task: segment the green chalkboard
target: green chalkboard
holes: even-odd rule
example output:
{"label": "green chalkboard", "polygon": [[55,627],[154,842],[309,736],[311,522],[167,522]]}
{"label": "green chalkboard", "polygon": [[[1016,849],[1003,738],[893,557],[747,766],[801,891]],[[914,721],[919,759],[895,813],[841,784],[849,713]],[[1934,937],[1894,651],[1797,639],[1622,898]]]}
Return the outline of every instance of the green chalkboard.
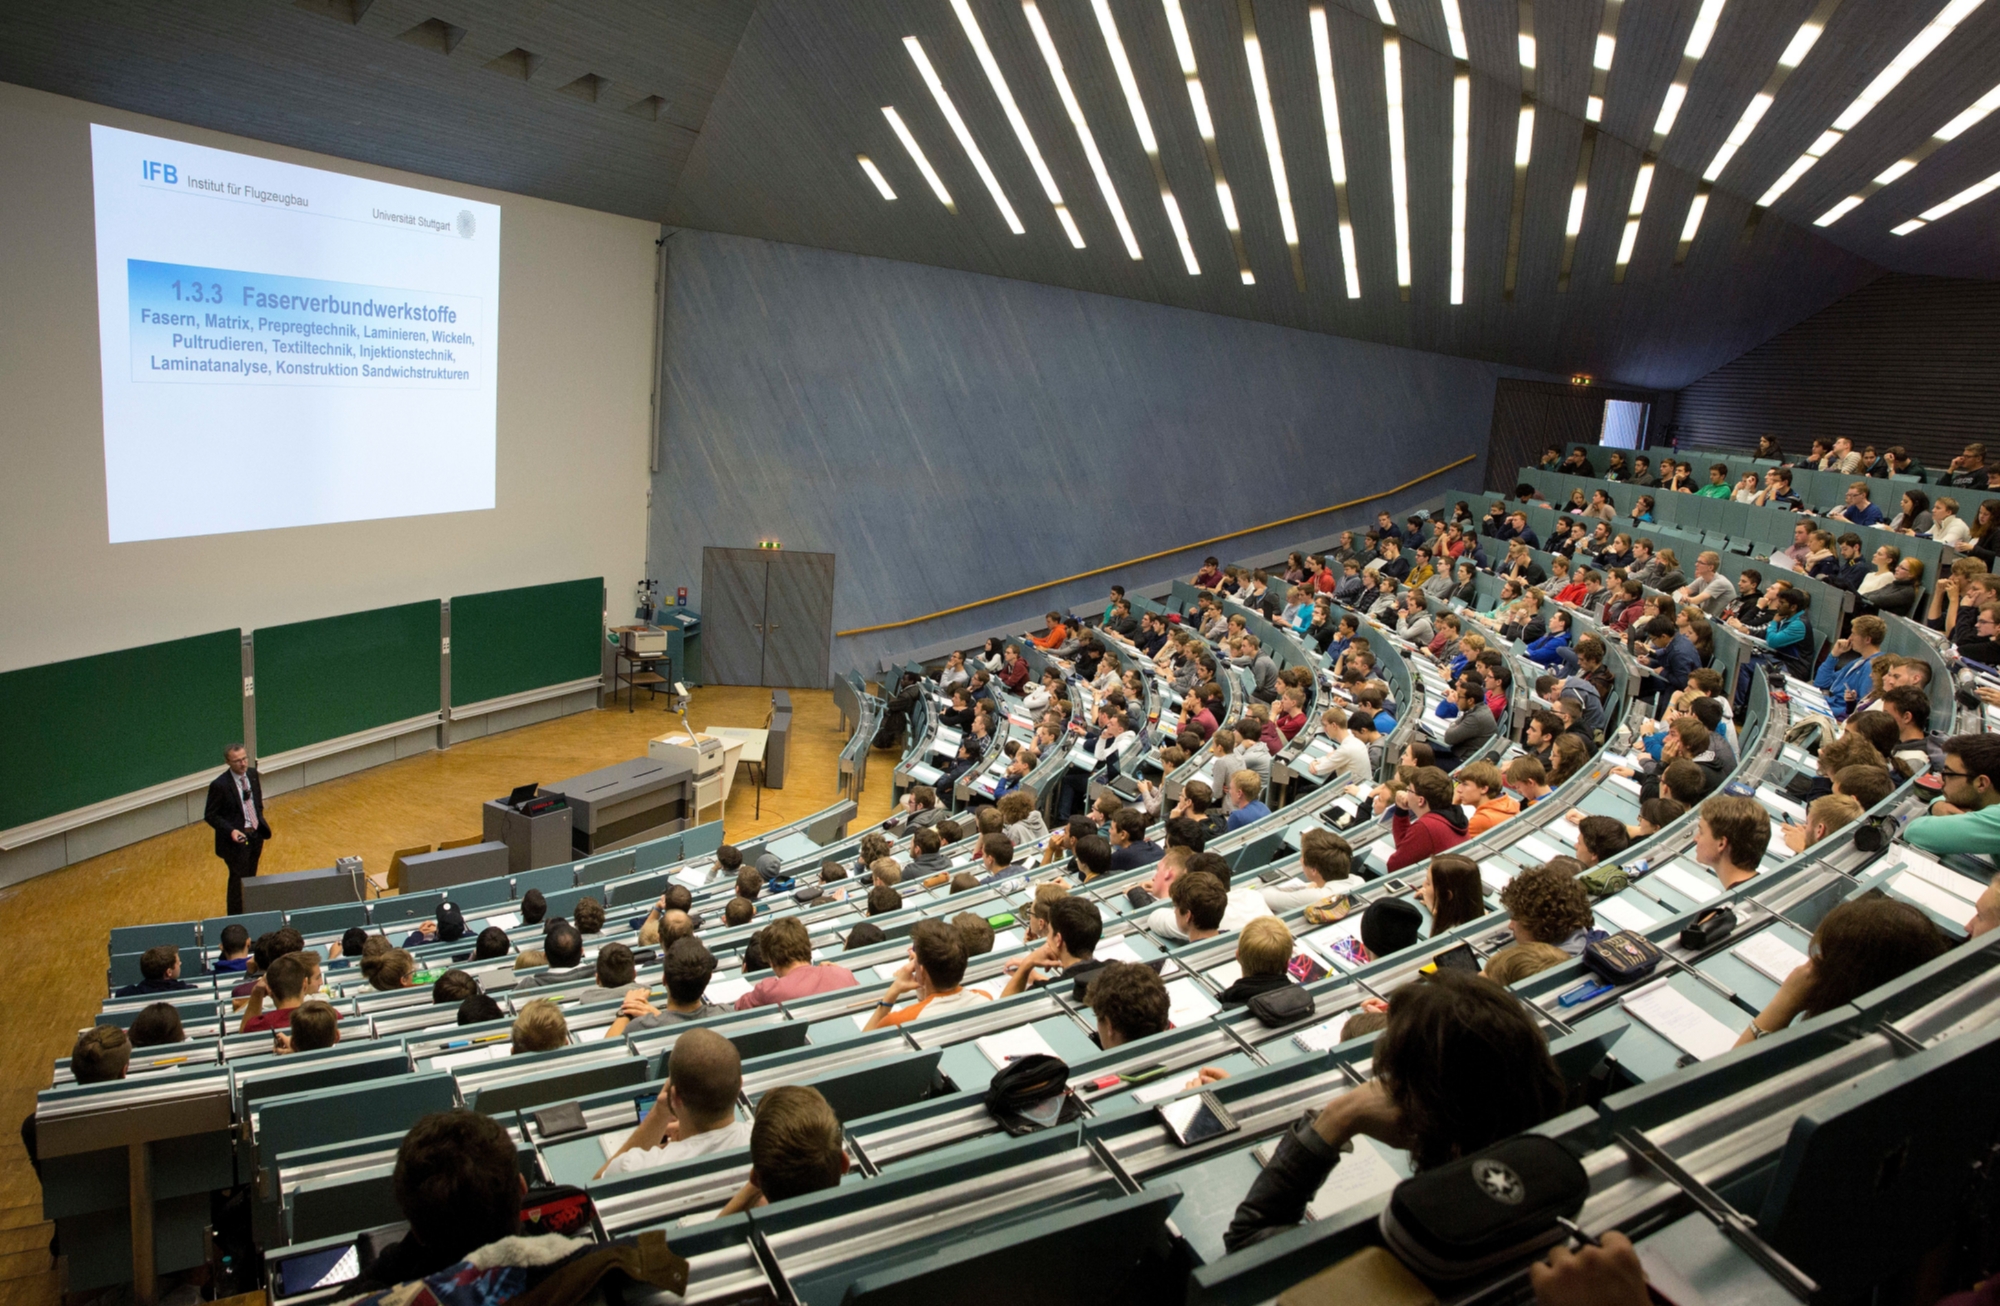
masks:
{"label": "green chalkboard", "polygon": [[431,600],[260,629],[253,632],[258,753],[267,756],[440,710],[441,604]]}
{"label": "green chalkboard", "polygon": [[451,703],[458,707],[600,674],[604,587],[602,577],[452,597]]}
{"label": "green chalkboard", "polygon": [[220,773],[224,748],[242,736],[241,634],[235,629],[2,673],[0,676],[0,829],[11,828],[214,767]]}

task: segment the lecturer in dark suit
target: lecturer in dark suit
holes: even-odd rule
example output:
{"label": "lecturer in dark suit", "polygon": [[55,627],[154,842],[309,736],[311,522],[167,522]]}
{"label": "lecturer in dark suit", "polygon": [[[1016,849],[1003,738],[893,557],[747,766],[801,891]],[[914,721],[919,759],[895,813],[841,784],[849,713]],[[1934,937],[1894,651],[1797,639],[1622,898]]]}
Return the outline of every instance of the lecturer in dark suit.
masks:
{"label": "lecturer in dark suit", "polygon": [[226,904],[227,914],[236,914],[242,910],[240,879],[256,875],[263,843],[272,837],[262,798],[259,772],[250,765],[245,746],[236,743],[224,751],[227,769],[210,783],[204,819],[215,831],[215,854],[225,862],[229,875]]}

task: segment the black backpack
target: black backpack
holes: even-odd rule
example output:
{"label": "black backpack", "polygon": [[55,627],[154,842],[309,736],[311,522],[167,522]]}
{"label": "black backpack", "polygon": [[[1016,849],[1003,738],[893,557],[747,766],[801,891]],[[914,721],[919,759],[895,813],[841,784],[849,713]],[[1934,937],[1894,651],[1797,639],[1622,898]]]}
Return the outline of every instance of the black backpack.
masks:
{"label": "black backpack", "polygon": [[1082,1103],[1068,1086],[1069,1068],[1060,1058],[1044,1054],[1031,1054],[1013,1061],[993,1076],[986,1094],[987,1110],[1010,1136],[1020,1136],[1076,1120],[1082,1113]]}

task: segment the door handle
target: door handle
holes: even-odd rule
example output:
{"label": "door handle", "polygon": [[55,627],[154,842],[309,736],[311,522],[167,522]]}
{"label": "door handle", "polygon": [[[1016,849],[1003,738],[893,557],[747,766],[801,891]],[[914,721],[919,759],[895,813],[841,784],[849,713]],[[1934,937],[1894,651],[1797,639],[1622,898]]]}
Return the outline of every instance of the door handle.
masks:
{"label": "door handle", "polygon": [[768,628],[771,631],[776,631],[779,627],[778,623],[771,623]]}
{"label": "door handle", "polygon": [[761,634],[764,633],[764,626],[760,623],[753,623],[753,630],[754,630]]}

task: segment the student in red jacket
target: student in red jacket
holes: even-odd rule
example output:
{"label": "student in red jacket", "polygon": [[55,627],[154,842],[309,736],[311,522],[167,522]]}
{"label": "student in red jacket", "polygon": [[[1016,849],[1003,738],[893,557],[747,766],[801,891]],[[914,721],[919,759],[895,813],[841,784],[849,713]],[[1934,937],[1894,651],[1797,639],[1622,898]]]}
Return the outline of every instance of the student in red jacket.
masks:
{"label": "student in red jacket", "polygon": [[1385,865],[1391,873],[1449,850],[1466,838],[1467,818],[1455,804],[1453,784],[1446,772],[1436,766],[1418,767],[1407,786],[1397,797],[1391,826],[1396,849]]}

